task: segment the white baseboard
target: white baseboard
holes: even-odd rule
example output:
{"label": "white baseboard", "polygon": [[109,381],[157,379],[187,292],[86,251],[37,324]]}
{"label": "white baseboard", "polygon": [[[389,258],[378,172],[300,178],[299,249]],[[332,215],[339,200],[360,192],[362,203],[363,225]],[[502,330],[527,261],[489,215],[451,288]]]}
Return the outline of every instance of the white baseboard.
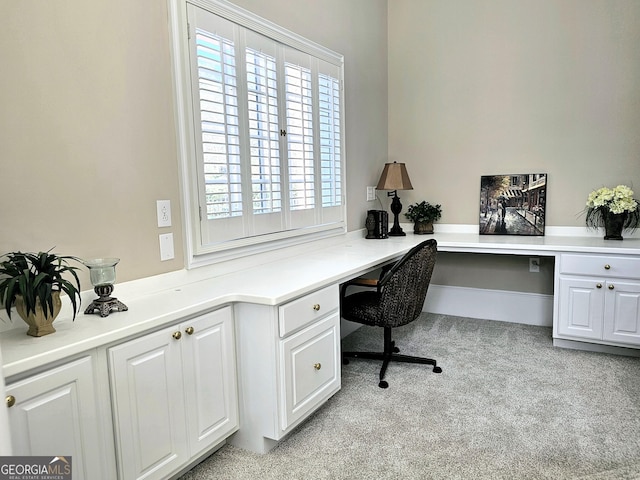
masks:
{"label": "white baseboard", "polygon": [[553,323],[553,296],[541,294],[450,286],[435,285],[431,284],[429,288],[423,311],[434,313],[473,318],[551,327]]}

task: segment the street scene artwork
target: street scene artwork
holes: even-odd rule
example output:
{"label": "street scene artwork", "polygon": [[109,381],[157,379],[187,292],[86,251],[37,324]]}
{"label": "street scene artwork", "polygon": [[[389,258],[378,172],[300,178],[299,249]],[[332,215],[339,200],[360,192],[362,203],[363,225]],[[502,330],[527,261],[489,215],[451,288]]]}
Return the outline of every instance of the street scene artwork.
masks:
{"label": "street scene artwork", "polygon": [[487,235],[518,235],[539,236],[544,235],[547,179],[547,174],[514,174],[510,175],[481,176],[480,201],[479,233]]}

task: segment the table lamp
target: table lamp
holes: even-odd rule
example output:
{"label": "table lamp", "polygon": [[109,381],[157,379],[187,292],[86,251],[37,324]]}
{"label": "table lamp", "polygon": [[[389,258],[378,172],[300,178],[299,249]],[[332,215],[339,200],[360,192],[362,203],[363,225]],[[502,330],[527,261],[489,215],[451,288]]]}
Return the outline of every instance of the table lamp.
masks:
{"label": "table lamp", "polygon": [[406,236],[399,224],[398,217],[402,209],[402,205],[397,194],[397,190],[412,190],[413,188],[404,163],[392,162],[394,163],[386,163],[376,189],[379,190],[392,190],[386,194],[393,197],[390,209],[394,216],[394,222],[392,227],[388,234],[390,236]]}

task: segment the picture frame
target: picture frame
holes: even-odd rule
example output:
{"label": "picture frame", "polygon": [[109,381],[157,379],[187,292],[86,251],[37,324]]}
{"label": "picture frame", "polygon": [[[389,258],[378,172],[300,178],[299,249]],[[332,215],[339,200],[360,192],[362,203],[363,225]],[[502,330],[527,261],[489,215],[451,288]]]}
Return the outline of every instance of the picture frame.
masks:
{"label": "picture frame", "polygon": [[508,235],[543,236],[545,228],[548,177],[546,173],[526,174],[490,175],[481,176],[480,188],[479,235]]}

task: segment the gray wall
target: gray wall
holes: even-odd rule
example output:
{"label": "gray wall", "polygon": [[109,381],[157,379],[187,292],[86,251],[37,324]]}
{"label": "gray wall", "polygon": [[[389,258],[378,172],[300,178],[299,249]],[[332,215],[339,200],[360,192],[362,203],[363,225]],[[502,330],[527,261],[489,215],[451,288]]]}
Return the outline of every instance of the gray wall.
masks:
{"label": "gray wall", "polygon": [[[3,63],[0,78],[0,220],[0,252],[46,250],[55,247],[56,252],[87,258],[113,256],[122,258],[117,270],[119,282],[183,268],[183,226],[174,116],[167,8],[166,0],[23,0],[0,2],[0,57]],[[348,219],[348,230],[362,229],[366,210],[365,191],[379,173],[370,165],[385,163],[387,146],[387,0],[269,0],[237,0],[236,4],[345,55]],[[172,200],[173,225],[170,230],[156,228],[156,202],[159,198]],[[176,259],[160,263],[158,235],[172,230],[175,238]],[[83,288],[90,288],[86,271],[82,277]]]}
{"label": "gray wall", "polygon": [[[636,53],[640,38],[640,2],[633,0],[350,0],[236,0],[236,4],[345,55],[348,230],[362,229],[365,212],[379,204],[365,201],[365,186],[375,185],[386,160],[406,161],[416,190],[402,193],[403,205],[423,199],[443,204],[442,223],[477,224],[479,177],[484,174],[543,172],[549,173],[548,225],[582,225],[581,211],[588,193],[594,188],[623,182],[640,188],[640,64]],[[0,3],[0,57],[3,63],[0,79],[0,219],[0,251],[50,249],[82,257],[117,256],[119,282],[183,268],[183,222],[181,217],[167,11],[165,0],[24,0]],[[519,260],[457,257],[444,255],[435,279],[444,284],[542,291],[528,275],[514,275],[524,267]],[[159,262],[158,242],[155,212],[157,199],[172,200],[176,260]],[[481,281],[485,271],[497,266],[519,282]],[[473,265],[477,274],[456,274],[464,265]]]}
{"label": "gray wall", "polygon": [[[415,190],[401,193],[403,205],[424,199],[443,206],[442,224],[478,224],[480,177],[484,175],[522,173],[548,173],[547,226],[584,226],[582,212],[588,193],[601,186],[634,185],[640,195],[640,62],[640,1],[630,0],[389,0],[389,159],[406,162]],[[550,293],[553,262],[543,263],[543,272],[529,275],[527,259],[494,256],[440,255],[433,281],[440,284]]]}
{"label": "gray wall", "polygon": [[633,184],[640,195],[640,56],[640,1],[630,0],[389,0],[389,159],[406,162],[416,190],[402,193],[405,205],[421,198],[444,205],[441,223],[478,224],[480,175],[542,172],[549,175],[547,214],[547,226],[583,226],[585,218],[579,216],[590,191],[601,186],[614,186],[620,183]]}

